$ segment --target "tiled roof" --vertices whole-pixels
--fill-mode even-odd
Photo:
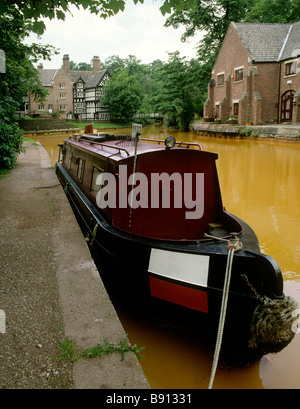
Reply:
[[[71,70],[70,72],[71,74],[71,78],[74,83],[78,81],[81,78],[84,82],[86,84],[89,78],[92,73],[92,71],[85,71],[75,70]]]
[[[92,88],[96,86],[101,80],[107,71],[106,69],[93,73],[92,71],[71,70],[69,75],[71,79],[74,83],[78,81],[81,77],[84,82],[84,88]],[[59,71],[58,69],[38,69],[40,76],[41,81],[43,86],[52,86],[51,82]]]
[[[83,70],[82,72],[81,70],[81,77],[84,81],[85,83],[84,88],[93,88],[97,86],[97,85],[101,80],[104,76],[107,71],[108,70],[102,70],[94,73],[94,75],[92,71],[85,71],[85,75]],[[73,80],[76,83],[75,78],[80,78],[76,76],[76,74],[75,70],[70,72],[74,75]],[[85,76],[86,79],[85,80],[83,76]]]
[[[43,86],[50,86],[52,85],[51,82],[54,78],[56,74],[59,71],[56,69],[38,69],[41,82]]]
[[[292,24],[277,24],[255,23],[233,23],[233,24],[240,39],[244,45],[253,61],[258,62],[272,62],[289,58],[300,54],[300,22]],[[297,48],[298,50],[298,54],[294,55],[293,54]]]
[[[291,29],[287,38],[287,40],[283,50],[280,57],[280,60],[296,57],[300,55],[300,22],[298,22],[291,25]]]

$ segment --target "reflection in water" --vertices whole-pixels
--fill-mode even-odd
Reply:
[[[274,258],[283,271],[285,294],[290,295],[300,303],[300,235],[299,231],[300,209],[300,191],[299,187],[300,173],[300,142],[248,139],[204,137],[193,133],[172,132],[154,127],[149,127],[142,130],[145,137],[163,139],[170,133],[179,141],[199,142],[204,150],[216,152],[219,156],[217,164],[224,206],[229,211],[247,222],[256,232],[263,252]],[[131,342],[139,347],[145,346],[144,357],[140,362],[152,388],[186,388],[207,389],[209,381],[214,346],[170,328],[164,327],[144,318],[132,317],[121,310],[118,312]],[[298,333],[289,346],[276,355],[269,355],[257,363],[247,368],[218,368],[213,388],[300,388],[300,337]],[[54,166],[58,155],[57,143],[63,143],[63,137],[47,137],[39,136],[37,140],[44,145]],[[125,133],[123,129],[118,133]],[[127,133],[132,133],[128,128]]]

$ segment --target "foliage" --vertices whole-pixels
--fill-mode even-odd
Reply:
[[[16,123],[12,123],[8,124],[4,122],[4,121],[0,119],[0,169],[11,169],[15,167],[18,154],[25,151],[22,147],[22,138],[23,134],[22,132]]]
[[[257,0],[245,19],[246,22],[274,23],[291,23],[299,21],[300,11],[300,0]]]
[[[109,73],[113,76],[119,72],[122,68],[125,68],[125,60],[116,55],[113,55],[106,59],[102,67],[108,69]]]
[[[123,128],[132,126],[132,123],[130,122],[126,123],[126,122],[121,125],[120,124],[119,122],[113,123],[115,122],[105,122],[101,123],[93,123],[94,130],[95,129],[101,129],[118,128],[123,127]],[[85,129],[85,126],[89,124],[88,122],[76,122],[70,121],[69,123],[75,127],[81,129]]]
[[[23,40],[32,31],[40,35],[45,31],[45,24],[42,19],[44,18],[64,20],[71,6],[82,7],[103,18],[114,15],[125,8],[125,0],[16,0],[12,2],[8,0],[0,0],[0,49],[5,52],[6,60],[6,74],[1,74],[0,91],[0,123],[2,135],[0,165],[12,167],[16,164],[16,156],[21,150],[22,142],[21,133],[14,121],[14,114],[22,102],[23,97],[30,92],[36,100],[43,101],[47,93],[40,83],[37,71],[32,64],[40,59],[50,59],[50,54],[56,51],[50,46],[42,46],[37,44],[25,45]],[[128,70],[129,78],[125,79],[124,72],[119,74],[114,85],[121,93],[120,97],[127,109],[122,111],[119,115],[115,115],[116,119],[120,118],[131,118],[141,104],[141,85],[133,71]],[[180,10],[184,7],[188,8],[193,7],[195,0],[164,0],[160,9],[163,15],[174,10]],[[135,70],[140,65],[130,60],[130,69]],[[123,84],[128,92],[121,92],[120,84]],[[12,144],[11,137],[14,131],[15,139]],[[135,4],[139,2],[143,3],[143,0],[134,0]],[[82,63],[78,63],[78,69],[82,69]],[[7,141],[2,138],[7,134]],[[149,104],[149,97],[146,103]]]
[[[6,167],[11,169],[15,166],[17,156],[22,150],[22,134],[15,120],[15,112],[20,106],[25,96],[30,92],[33,98],[38,101],[43,101],[47,95],[47,91],[43,88],[39,78],[38,72],[33,65],[41,56],[44,59],[49,59],[53,50],[53,46],[41,46],[36,44],[28,45],[24,44],[24,40],[30,31],[32,23],[25,20],[15,7],[11,6],[8,13],[0,14],[0,49],[4,51],[6,59],[5,64],[5,73],[0,73],[0,145],[0,168]]]
[[[89,358],[100,357],[111,354],[116,352],[122,354],[122,360],[125,360],[125,352],[134,352],[138,359],[142,359],[144,357],[140,354],[144,347],[138,349],[137,345],[130,346],[128,340],[127,333],[122,341],[121,339],[118,345],[113,344],[105,339],[103,339],[102,343],[97,345],[93,347],[88,348],[82,351],[78,348],[73,340],[65,339],[60,343],[59,360],[67,359],[73,362],[83,358]]]
[[[125,9],[126,0],[38,0],[15,0],[13,3],[15,7],[20,13],[24,19],[33,20],[32,26],[32,30],[38,34],[42,34],[45,30],[45,23],[39,19],[47,18],[52,19],[54,18],[64,20],[72,5],[78,8],[88,9],[92,13],[98,15],[102,18],[106,18],[112,16]],[[180,10],[184,7],[189,9],[195,6],[195,0],[164,0],[160,8],[162,14],[170,13],[174,10]],[[1,0],[0,5],[0,15],[4,14],[11,10],[11,0]],[[134,0],[135,5],[139,2],[143,3],[143,0]]]
[[[209,64],[211,68],[224,39],[226,32],[231,21],[239,22],[243,20],[255,1],[255,0],[198,0],[194,9],[184,9],[180,11],[175,11],[166,21],[165,26],[171,26],[176,29],[183,25],[186,29],[182,37],[182,41],[186,41],[190,37],[194,36],[198,30],[204,32],[203,38],[200,42],[197,50],[200,61],[204,63]]]
[[[70,61],[70,69],[72,70],[76,70],[91,71],[92,69],[92,65],[88,63],[84,62],[79,62],[78,64],[73,61]]]
[[[123,69],[117,74],[111,78],[105,90],[105,95],[101,99],[102,105],[107,105],[112,119],[117,120],[127,121],[131,120],[139,108],[141,101],[141,93],[139,83],[134,75],[130,75],[127,69]]]
[[[157,106],[160,113],[166,115],[168,126],[178,127],[182,130],[188,130],[190,121],[194,118],[194,114],[201,98],[199,95],[196,78],[197,74],[201,69],[200,65],[193,60],[189,62],[177,52],[169,53],[169,61],[160,68],[160,76],[163,80],[160,94],[157,97]]]
[[[101,99],[102,103],[108,106],[112,118],[120,120],[131,120],[134,114],[140,114],[159,113],[167,116],[169,125],[175,126],[187,130],[190,120],[194,118],[195,113],[201,115],[207,92],[207,67],[196,60],[186,61],[180,57],[179,51],[169,55],[169,62],[165,63],[159,60],[155,60],[150,64],[143,64],[132,55],[124,59],[114,55],[105,61],[104,65],[113,75],[106,87],[105,96]]]
[[[128,121],[132,120],[134,115],[138,113],[153,113],[155,108],[154,97],[158,91],[160,80],[157,76],[157,67],[164,63],[157,61],[149,65],[143,64],[135,56],[131,55],[124,60],[117,56],[113,56],[106,60],[104,66],[109,71],[112,76],[106,87],[105,95],[101,100],[103,104],[108,105],[111,117],[117,120],[123,120]]]
[[[243,136],[254,138],[259,136],[259,133],[250,126],[246,126],[244,130],[243,128],[240,132],[240,135]]]

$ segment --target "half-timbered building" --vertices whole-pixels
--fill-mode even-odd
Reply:
[[[63,117],[87,120],[109,120],[110,116],[107,107],[101,104],[100,98],[105,91],[105,86],[110,77],[110,75],[107,69],[101,69],[101,64],[99,56],[94,56],[92,60],[92,70],[70,70],[69,54],[63,55],[63,66],[59,69],[44,69],[42,64],[39,64],[38,69],[42,85],[48,89],[48,95],[43,104],[38,103],[30,99],[29,110],[30,114],[49,113],[57,112]]]

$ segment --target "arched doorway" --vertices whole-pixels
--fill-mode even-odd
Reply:
[[[292,121],[293,103],[294,90],[288,90],[282,95],[281,100],[281,121]]]

